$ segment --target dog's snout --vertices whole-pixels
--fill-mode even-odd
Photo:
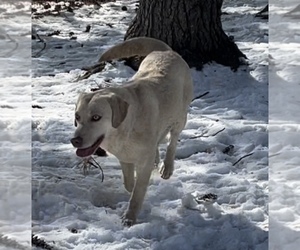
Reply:
[[[78,136],[71,139],[72,146],[73,145],[75,147],[81,147],[83,140],[81,137]]]

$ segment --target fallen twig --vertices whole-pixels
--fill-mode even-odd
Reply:
[[[96,73],[100,72],[104,69],[106,64],[104,63],[106,62],[99,62],[101,63],[97,63],[97,64],[87,68],[84,68],[82,69],[88,71],[86,72],[82,75],[78,77],[75,81],[76,82],[89,78],[90,76]]]
[[[15,43],[15,47],[13,49],[2,56],[0,57],[8,57],[12,56],[14,51],[16,51],[19,45],[17,41],[9,36],[8,34],[5,34],[8,39],[12,42]]]
[[[282,153],[278,153],[270,155],[269,154],[269,158],[270,158],[280,155]]]
[[[44,45],[42,49],[36,53],[33,57],[35,58],[39,56],[43,50],[45,50],[47,44],[46,44],[45,40],[44,40],[41,38],[40,37],[38,34],[35,34],[39,41],[40,43],[41,41]]]
[[[205,137],[215,136],[225,130],[225,126],[224,128],[218,131],[214,134],[206,136],[202,136]]]
[[[189,139],[194,139],[202,137],[206,137],[207,138],[213,136],[215,136],[225,130],[225,128],[222,129],[218,131],[214,134],[210,135],[205,135],[203,134],[192,137]]]
[[[246,155],[245,155],[238,160],[234,163],[233,162],[233,166],[234,166],[238,163],[243,159],[254,154],[254,152],[253,152],[251,153],[250,153]]]
[[[199,99],[208,94],[209,94],[209,91],[205,92],[205,93],[198,96],[192,99],[192,102],[197,99]]]
[[[78,167],[82,164],[84,174],[85,176],[87,174],[87,170],[90,166],[91,165],[96,168],[99,168],[101,172],[102,176],[101,179],[103,183],[104,179],[104,173],[102,168],[98,162],[92,157],[90,157],[83,160],[83,161],[78,163],[76,166],[77,167]]]
[[[38,105],[32,105],[32,108],[42,109],[44,108]]]
[[[196,139],[202,137],[203,137],[204,133],[203,133],[200,135],[195,136],[188,138],[191,139]]]
[[[89,161],[88,163],[89,163],[93,166],[100,169],[102,176],[101,180],[102,180],[103,183],[104,179],[104,173],[102,168],[98,162],[96,162],[96,161],[92,156],[91,159],[92,159],[94,163],[93,163]]]

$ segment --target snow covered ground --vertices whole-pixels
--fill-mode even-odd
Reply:
[[[107,65],[103,71],[81,82],[73,82],[82,72],[81,67],[93,65],[105,49],[122,40],[128,26],[134,16],[137,1],[125,0],[103,4],[100,8],[96,6],[85,6],[73,12],[63,12],[57,16],[46,16],[33,20],[33,35],[38,39],[32,40],[32,87],[28,75],[28,55],[19,46],[12,56],[0,56],[1,68],[7,69],[0,72],[1,82],[1,157],[5,162],[0,184],[0,233],[12,239],[17,239],[24,247],[29,245],[30,235],[30,212],[30,197],[27,197],[30,189],[30,140],[32,128],[32,232],[56,249],[210,249],[214,250],[251,249],[264,250],[268,248],[269,214],[270,212],[270,249],[295,249],[299,241],[299,206],[296,201],[299,194],[298,168],[299,164],[299,118],[297,105],[299,101],[298,54],[299,30],[294,19],[282,18],[282,14],[292,9],[297,3],[285,4],[276,0],[270,7],[274,13],[270,18],[270,39],[267,21],[253,16],[268,3],[264,0],[224,1],[223,11],[229,14],[222,16],[224,30],[235,39],[236,43],[249,60],[249,65],[241,67],[235,73],[226,67],[212,63],[199,72],[192,69],[196,96],[208,92],[203,98],[196,100],[191,104],[187,125],[180,137],[174,175],[167,181],[161,179],[158,171],[154,171],[137,225],[127,228],[121,225],[120,217],[128,204],[129,195],[123,187],[121,171],[117,160],[112,156],[96,159],[103,168],[105,177],[102,183],[99,169],[91,168],[86,176],[76,164],[80,161],[69,141],[74,131],[73,120],[75,103],[79,93],[101,85],[121,85],[135,73],[119,61],[114,65]],[[27,46],[30,41],[30,22],[16,23],[13,15],[2,20],[7,35],[4,39],[12,51],[14,44],[9,38],[18,38],[19,43]],[[214,204],[196,204],[191,197],[212,192],[219,196]],[[273,58],[268,72],[269,51]],[[270,132],[268,137],[268,115],[270,115]],[[38,12],[42,11],[41,6],[33,6]],[[165,144],[161,149],[161,156],[165,154]],[[47,36],[59,29],[60,34]],[[230,145],[234,146],[229,152],[224,151]],[[85,32],[87,25],[91,25],[90,32]],[[31,95],[34,108],[30,111]],[[28,11],[26,3],[22,10]],[[267,179],[270,172],[270,187]],[[121,10],[125,4],[127,11]]]
[[[300,101],[299,97],[300,89],[300,29],[299,25],[300,11],[286,15],[300,3],[297,1],[284,1],[272,0],[270,7],[270,23],[269,27],[270,37],[269,41],[272,60],[269,73],[270,84],[269,93],[269,164],[270,168],[269,177],[269,188],[270,192],[269,201],[270,229],[269,237],[270,249],[285,249],[290,250],[299,249],[300,239],[300,208],[299,204],[300,192],[300,177],[299,173],[300,161],[300,120],[299,109]]]
[[[40,107],[32,110],[32,148],[33,180],[32,207],[33,233],[59,249],[268,249],[268,135],[267,131],[268,113],[268,32],[267,21],[253,17],[264,5],[266,1],[247,1],[241,4],[236,1],[227,1],[224,5],[224,11],[230,14],[223,16],[224,29],[229,35],[233,35],[238,45],[249,59],[249,67],[242,67],[236,72],[232,72],[229,68],[214,64],[206,65],[202,71],[191,70],[194,78],[195,96],[208,92],[206,96],[193,102],[190,108],[188,121],[178,144],[175,172],[171,179],[166,181],[161,179],[158,171],[154,171],[138,222],[135,226],[128,228],[122,226],[120,216],[125,211],[129,197],[122,184],[121,170],[117,161],[113,156],[97,159],[103,168],[105,176],[103,183],[98,169],[91,168],[87,176],[83,175],[83,170],[75,166],[79,162],[69,141],[74,130],[73,123],[74,105],[79,93],[104,84],[111,86],[122,84],[135,73],[119,61],[115,66],[110,65],[102,72],[80,82],[73,82],[83,72],[79,68],[94,64],[105,49],[122,40],[127,27],[135,13],[136,1],[117,1],[113,3],[103,4],[101,8],[86,6],[72,13],[65,12],[59,17],[48,16],[33,20],[34,31],[46,44],[46,49],[38,39],[33,41],[32,78],[33,104]],[[201,195],[214,192],[219,197],[214,204],[194,204],[191,195]],[[233,150],[223,153],[229,145],[234,145]],[[46,36],[57,30],[61,32],[56,36]],[[88,24],[92,25],[90,32],[84,32]],[[252,154],[236,164],[239,159],[248,154]],[[163,157],[165,150],[164,145],[160,150]],[[128,10],[120,10],[125,4]]]
[[[31,81],[30,76],[31,54],[31,27],[30,6],[29,2],[21,4],[11,4],[7,1],[1,1],[0,4],[0,110],[0,156],[1,160],[0,181],[0,249],[10,250],[11,249],[29,249],[31,238]]]

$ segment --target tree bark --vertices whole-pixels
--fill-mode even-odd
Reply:
[[[223,0],[140,0],[136,16],[127,31],[125,36],[125,40],[130,38],[142,36],[157,38],[167,43],[173,50],[177,52],[186,60],[190,67],[194,67],[201,68],[204,63],[214,61],[223,65],[229,66],[234,69],[237,69],[241,63],[239,57],[247,58],[238,48],[234,42],[223,31],[220,17]]]

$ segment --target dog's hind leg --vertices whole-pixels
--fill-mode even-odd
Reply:
[[[168,143],[170,140],[170,135],[169,135],[170,133],[169,132],[170,128],[168,128],[163,135],[159,141],[156,152],[155,165],[155,167],[158,167],[161,159],[160,160],[159,145],[161,144]]]
[[[124,185],[126,190],[131,193],[133,189],[135,180],[134,179],[134,173],[135,167],[134,169],[134,164],[130,163],[120,162],[120,164],[122,168],[123,175],[124,181]]]
[[[178,124],[172,128],[171,127],[170,134],[170,140],[169,144],[167,148],[166,155],[163,163],[161,164],[160,169],[160,173],[162,178],[165,179],[169,179],[173,173],[174,167],[174,162],[177,144],[177,143],[179,136],[180,133],[184,127],[186,120],[185,118],[182,122],[183,123]]]

